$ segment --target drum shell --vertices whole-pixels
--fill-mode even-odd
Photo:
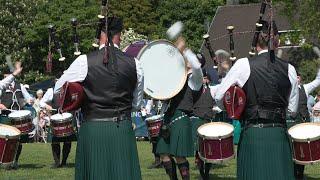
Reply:
[[[9,117],[10,121],[11,121],[11,125],[20,130],[21,132],[21,134],[27,134],[32,131],[32,130],[34,127],[33,122],[32,124],[32,120],[31,111],[30,114],[26,115],[27,116],[16,117],[12,118],[14,117]]]
[[[19,130],[13,127],[5,125],[0,124],[2,126],[9,127],[7,128],[13,129],[19,134],[17,135],[9,136],[1,135],[0,133],[0,165],[7,165],[11,164],[14,160],[16,154],[17,148],[19,144],[19,140],[21,133]]]
[[[234,158],[233,136],[232,135],[228,137],[223,139],[207,139],[203,137],[198,137],[198,142],[199,146],[198,151],[199,156],[204,162],[209,163],[220,164],[230,160]]]
[[[51,120],[51,124],[52,134],[57,137],[64,137],[69,136],[73,134],[74,134],[74,130],[72,122],[72,118],[73,117],[62,120]]]
[[[158,119],[154,120],[146,120],[146,123],[148,128],[149,136],[152,137],[158,137],[160,133],[161,127],[163,123],[163,120],[161,119]]]
[[[309,142],[297,142],[293,140],[292,147],[293,145],[294,160],[297,164],[306,165],[320,162],[320,139],[317,140]]]

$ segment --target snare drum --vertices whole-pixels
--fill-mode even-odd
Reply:
[[[66,137],[71,135],[74,134],[73,121],[73,115],[70,113],[63,113],[61,114],[56,114],[50,117],[51,121],[51,124],[52,134],[57,137]]]
[[[219,122],[211,122],[213,123],[208,123],[203,125],[199,127],[197,131],[198,133],[198,143],[199,145],[198,150],[199,156],[204,162],[209,163],[218,163],[220,164],[225,162],[234,158],[233,134],[234,128],[233,126],[227,123]]]
[[[27,134],[32,131],[32,130],[34,126],[32,122],[32,120],[33,120],[31,111],[27,110],[18,110],[20,111],[15,111],[9,114],[8,117],[10,119],[11,123],[11,125],[15,127],[21,131],[21,134]]]
[[[163,122],[163,115],[154,115],[156,116],[152,116],[148,118],[146,118],[146,123],[148,128],[149,136],[152,137],[158,137],[160,132],[161,127]]]
[[[16,154],[17,148],[19,144],[19,138],[21,134],[21,132],[17,128],[10,126],[2,124],[0,124],[0,165],[10,165],[14,160]]]
[[[296,163],[299,164],[303,165],[312,164],[320,161],[320,125],[315,123],[302,123],[291,127],[288,131],[288,132],[292,139],[293,151],[293,158]]]

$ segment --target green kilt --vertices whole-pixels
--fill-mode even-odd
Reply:
[[[132,127],[132,124],[130,120],[126,120],[118,123],[114,122],[91,121],[85,122],[81,125],[81,130],[78,137],[78,140],[76,156],[76,160],[75,179],[78,180],[141,180],[141,175],[138,155],[137,150],[136,141]]]
[[[279,127],[273,128],[250,128],[242,131],[238,147],[237,168],[237,180],[294,180],[294,172],[292,156],[292,152],[289,140],[286,129]]]
[[[192,122],[192,135],[193,139],[194,151],[198,151],[198,134],[197,130],[201,125],[211,122],[206,120],[205,120],[199,117],[194,116],[190,118]]]
[[[194,155],[194,148],[192,140],[192,127],[190,119],[186,114],[179,110],[176,110],[174,114],[170,119],[170,122],[174,121],[176,118],[183,117],[170,125],[170,137],[168,141],[163,138],[159,135],[158,141],[157,148],[156,152],[159,154],[170,154],[176,157],[193,157]]]

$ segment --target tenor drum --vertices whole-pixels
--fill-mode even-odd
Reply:
[[[134,42],[127,46],[123,49],[123,52],[125,52],[125,54],[133,58],[136,58],[137,57],[139,53],[142,49],[147,43],[147,41],[141,40],[143,41],[138,41]]]
[[[163,123],[163,115],[154,115],[156,116],[152,116],[148,118],[146,118],[146,123],[148,128],[149,136],[152,137],[158,137],[161,129],[161,127]]]
[[[209,163],[216,163],[220,164],[225,162],[234,158],[233,134],[234,128],[233,126],[227,123],[219,122],[211,122],[213,123],[208,123],[203,125],[199,127],[197,131],[198,133],[198,143],[199,145],[198,150],[199,156],[204,162]]]
[[[57,137],[66,137],[71,135],[74,134],[74,130],[72,120],[73,122],[73,115],[70,113],[63,113],[61,114],[56,114],[50,117],[51,121],[51,126],[53,135]]]
[[[294,126],[289,129],[288,132],[292,139],[293,151],[293,157],[294,161],[298,164],[305,165],[320,162],[320,125],[315,123],[302,123]]]
[[[21,131],[21,134],[27,134],[32,131],[32,130],[34,126],[32,122],[32,120],[33,120],[31,111],[27,110],[18,110],[20,111],[15,111],[9,114],[8,116],[11,122],[11,125],[15,127]]]
[[[139,53],[138,58],[141,62],[141,65],[144,71],[144,92],[148,95],[155,99],[162,100],[170,99],[180,92],[184,86],[187,78],[187,73],[186,64],[183,56],[180,52],[171,42],[164,40],[157,40],[150,43],[143,48]]]
[[[19,144],[19,138],[21,134],[21,132],[17,128],[10,126],[2,124],[0,124],[0,165],[7,165],[11,164],[14,160],[16,154],[17,148]]]

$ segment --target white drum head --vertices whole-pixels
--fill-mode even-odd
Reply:
[[[156,116],[152,116],[148,118],[146,118],[146,122],[147,121],[157,120],[163,118],[163,115],[154,115]]]
[[[17,118],[24,117],[30,115],[31,115],[31,111],[27,110],[18,110],[20,111],[15,111],[9,114],[8,117],[11,118]]]
[[[220,122],[211,122],[213,123],[208,123],[203,125],[198,128],[198,134],[207,137],[222,137],[227,136],[233,133],[234,129],[235,128],[231,125],[226,123]]]
[[[56,114],[51,116],[51,120],[54,121],[62,121],[66,119],[68,119],[72,117],[72,114],[70,113],[63,113],[61,114]]]
[[[186,81],[187,77],[187,73],[186,64],[183,56],[180,52],[171,42],[163,40],[158,40],[150,43],[141,50],[138,56],[138,58],[141,62],[142,67],[144,72],[144,92],[153,98],[161,100],[169,99],[173,97],[180,92],[184,85]]]
[[[293,139],[299,140],[303,141],[303,140],[307,141],[308,140],[316,139],[320,138],[320,126],[319,124],[311,123],[302,123],[294,126],[289,129],[288,132]]]
[[[10,136],[8,137],[17,136],[21,134],[21,133],[18,129],[7,125],[1,124],[0,125],[0,136]]]

